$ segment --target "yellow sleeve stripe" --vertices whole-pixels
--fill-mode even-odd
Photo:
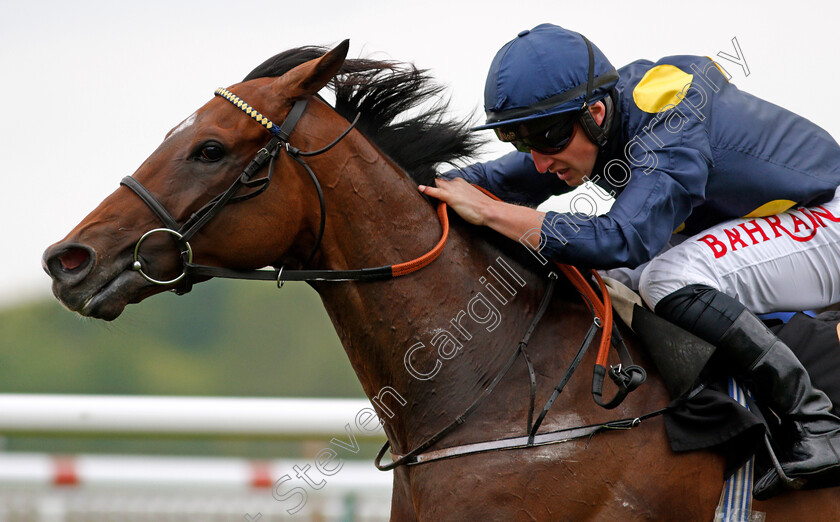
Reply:
[[[794,206],[796,202],[789,200],[779,199],[781,200],[774,200],[764,204],[754,210],[748,214],[743,217],[745,218],[752,218],[772,216],[782,213]]]

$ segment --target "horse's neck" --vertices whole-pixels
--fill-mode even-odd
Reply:
[[[533,316],[544,291],[543,280],[487,243],[472,238],[466,226],[455,224],[444,252],[431,265],[410,275],[385,282],[315,284],[364,389],[373,400],[393,439],[405,450],[455,419],[476,399],[508,360]],[[359,137],[344,144],[351,159],[341,165],[313,165],[318,173],[333,169],[333,178],[323,180],[327,200],[328,222],[319,262],[322,268],[343,269],[389,265],[413,259],[432,249],[442,233],[433,208],[418,194],[414,182],[398,171],[395,165]],[[487,403],[496,410],[479,412],[487,430],[506,433],[512,417],[519,417],[528,397],[527,380],[520,380],[514,391],[501,387]],[[564,322],[567,335],[582,337],[588,317],[579,305]],[[554,351],[563,342],[556,311],[547,315],[538,337],[553,336]],[[555,353],[535,349],[532,356],[537,364],[563,365]]]

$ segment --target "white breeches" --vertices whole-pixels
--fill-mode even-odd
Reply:
[[[840,301],[840,187],[833,200],[823,205],[793,209],[775,216],[731,220],[715,226],[656,256],[645,268],[641,275],[639,291],[651,309],[665,296],[687,285],[698,284],[708,285],[737,299],[756,314],[780,311],[796,311],[823,307]]]

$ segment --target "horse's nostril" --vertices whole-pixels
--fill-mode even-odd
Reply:
[[[42,265],[46,271],[54,280],[69,284],[82,280],[92,269],[95,263],[96,255],[92,248],[85,245],[60,243],[52,246],[47,249],[42,260]]]
[[[62,268],[66,271],[73,271],[87,264],[90,258],[89,252],[85,249],[74,247],[61,254],[58,258]]]

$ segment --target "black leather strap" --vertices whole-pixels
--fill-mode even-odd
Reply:
[[[634,364],[631,356],[618,329],[617,324],[613,322],[612,345],[618,353],[621,363],[607,370],[602,366],[596,364],[594,368],[592,390],[593,400],[600,406],[606,409],[612,409],[621,404],[628,394],[645,382],[647,377],[646,372],[641,366]],[[602,400],[604,375],[609,374],[611,379],[618,388],[613,398],[606,402]]]
[[[240,270],[202,265],[186,264],[187,273],[194,276],[285,282],[286,281],[369,281],[389,279],[393,277],[391,265],[372,268],[366,268],[351,270],[287,270],[281,269]]]
[[[121,180],[120,185],[126,186],[138,195],[141,199],[154,213],[168,229],[175,231],[179,231],[179,226],[177,222],[171,215],[145,187],[133,177],[127,176]]]
[[[451,423],[412,450],[388,464],[381,464],[381,459],[385,452],[390,446],[390,442],[386,442],[374,462],[375,466],[382,471],[391,470],[406,463],[436,443],[458,426],[464,423],[467,417],[476,410],[486,397],[490,395],[497,385],[511,368],[528,342],[532,333],[543,316],[553,295],[557,280],[557,275],[552,272],[549,277],[549,283],[539,308],[520,342],[505,365],[496,375],[491,383],[471,405]]]
[[[642,421],[658,416],[669,410],[670,406],[637,417],[618,419],[602,423],[563,429],[539,434],[532,440],[527,436],[516,437],[462,445],[427,452],[408,459],[406,465],[418,465],[439,460],[498,450],[522,449],[532,447],[568,442],[585,437],[591,437],[602,432],[614,430],[627,430],[639,426]],[[387,443],[380,451],[376,458],[376,462],[380,461],[388,447]],[[391,455],[396,460],[402,459],[403,455]]]
[[[308,98],[297,100],[278,130],[274,134],[284,142],[288,143],[290,136],[305,110],[308,103]]]
[[[555,388],[533,426],[529,434],[529,440],[533,441],[537,431],[551,407],[568,382],[590,346],[599,327],[598,321],[593,321],[582,342],[575,357],[563,377]]]

